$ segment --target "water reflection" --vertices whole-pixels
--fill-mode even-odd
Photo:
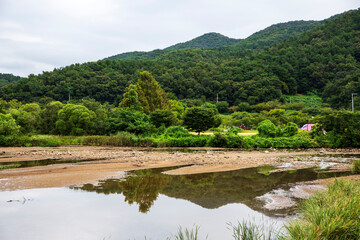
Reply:
[[[163,168],[139,170],[129,172],[126,178],[122,179],[111,179],[100,181],[98,185],[86,184],[82,187],[73,187],[73,189],[79,189],[87,191],[108,194],[114,193],[123,194],[125,201],[130,204],[137,203],[139,206],[139,211],[143,213],[147,213],[153,205],[159,195],[162,194],[172,198],[184,199],[194,203],[204,208],[213,209],[232,203],[242,203],[255,210],[270,216],[274,216],[278,214],[291,214],[293,209],[270,211],[263,209],[263,202],[255,199],[260,196],[274,189],[281,187],[284,189],[290,188],[294,183],[344,175],[348,175],[348,172],[338,173],[340,172],[317,172],[312,169],[305,169],[267,174],[262,174],[258,172],[269,169],[261,167],[224,172],[209,173],[177,176],[162,174],[163,171],[174,169],[175,168]]]

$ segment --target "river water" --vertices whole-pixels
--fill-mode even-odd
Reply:
[[[165,168],[138,170],[124,173],[124,179],[109,179],[101,181],[97,185],[87,184],[77,187],[34,189],[0,192],[0,239],[40,239],[146,239],[165,239],[178,231],[179,226],[190,229],[199,226],[200,239],[229,239],[233,239],[231,230],[227,228],[229,223],[235,224],[239,221],[250,220],[256,223],[279,228],[296,214],[296,207],[271,210],[264,208],[265,202],[258,198],[272,191],[280,189],[286,191],[294,187],[295,183],[340,175],[349,173],[331,173],[317,172],[312,169],[307,169],[267,174],[260,173],[271,169],[267,167],[224,172],[176,176],[167,175],[161,173],[172,168]]]

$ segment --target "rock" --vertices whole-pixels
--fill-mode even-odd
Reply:
[[[268,154],[269,152],[270,151],[265,151],[265,154]]]

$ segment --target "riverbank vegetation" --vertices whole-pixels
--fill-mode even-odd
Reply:
[[[328,108],[322,108],[295,110],[286,109],[287,105],[274,105],[274,109],[262,110],[236,111],[230,114],[220,114],[216,105],[208,102],[196,107],[190,107],[184,102],[164,98],[168,103],[163,105],[163,109],[158,108],[147,114],[143,111],[135,90],[129,88],[129,93],[119,106],[103,104],[92,99],[85,99],[63,103],[54,100],[46,104],[36,103],[30,103],[24,104],[16,100],[6,101],[0,100],[0,146],[48,146],[71,145],[102,145],[144,147],[216,147],[239,148],[266,148],[270,147],[284,148],[341,147],[360,147],[360,114],[342,110],[332,110]],[[315,124],[311,131],[299,130],[300,126],[310,123]],[[241,135],[246,129],[252,129],[253,135]],[[198,133],[208,131],[206,135],[191,134],[191,130]],[[262,105],[270,105],[274,103],[266,103]]]

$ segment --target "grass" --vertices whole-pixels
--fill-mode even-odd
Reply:
[[[300,102],[304,103],[305,107],[311,107],[320,108],[322,105],[322,98],[316,95],[284,95],[285,101],[286,103],[290,103],[290,99],[291,99],[291,103],[300,103]]]
[[[243,220],[245,221],[241,222],[237,222],[239,223],[235,226],[230,223],[229,225],[229,229],[233,231],[233,238],[236,240],[269,240],[277,238],[279,235],[279,231],[275,230],[271,225],[269,228],[266,228],[264,224],[258,225],[250,221]]]
[[[173,237],[168,237],[167,240],[173,240],[171,239],[178,240],[199,240],[199,226],[194,225],[195,229],[188,230],[190,229],[186,228],[183,230],[181,226],[179,228],[177,234],[172,236]]]
[[[339,181],[337,180],[332,184],[328,186],[328,191],[321,192],[314,195],[303,203],[300,208],[302,215],[299,219],[286,226],[287,234],[288,235],[282,239],[291,239],[295,240],[309,239],[332,240],[340,239],[344,240],[351,239],[360,239],[360,183],[346,180]]]
[[[352,169],[351,169],[353,173],[355,173],[359,174],[360,172],[360,159],[355,160],[353,161],[353,165]]]

